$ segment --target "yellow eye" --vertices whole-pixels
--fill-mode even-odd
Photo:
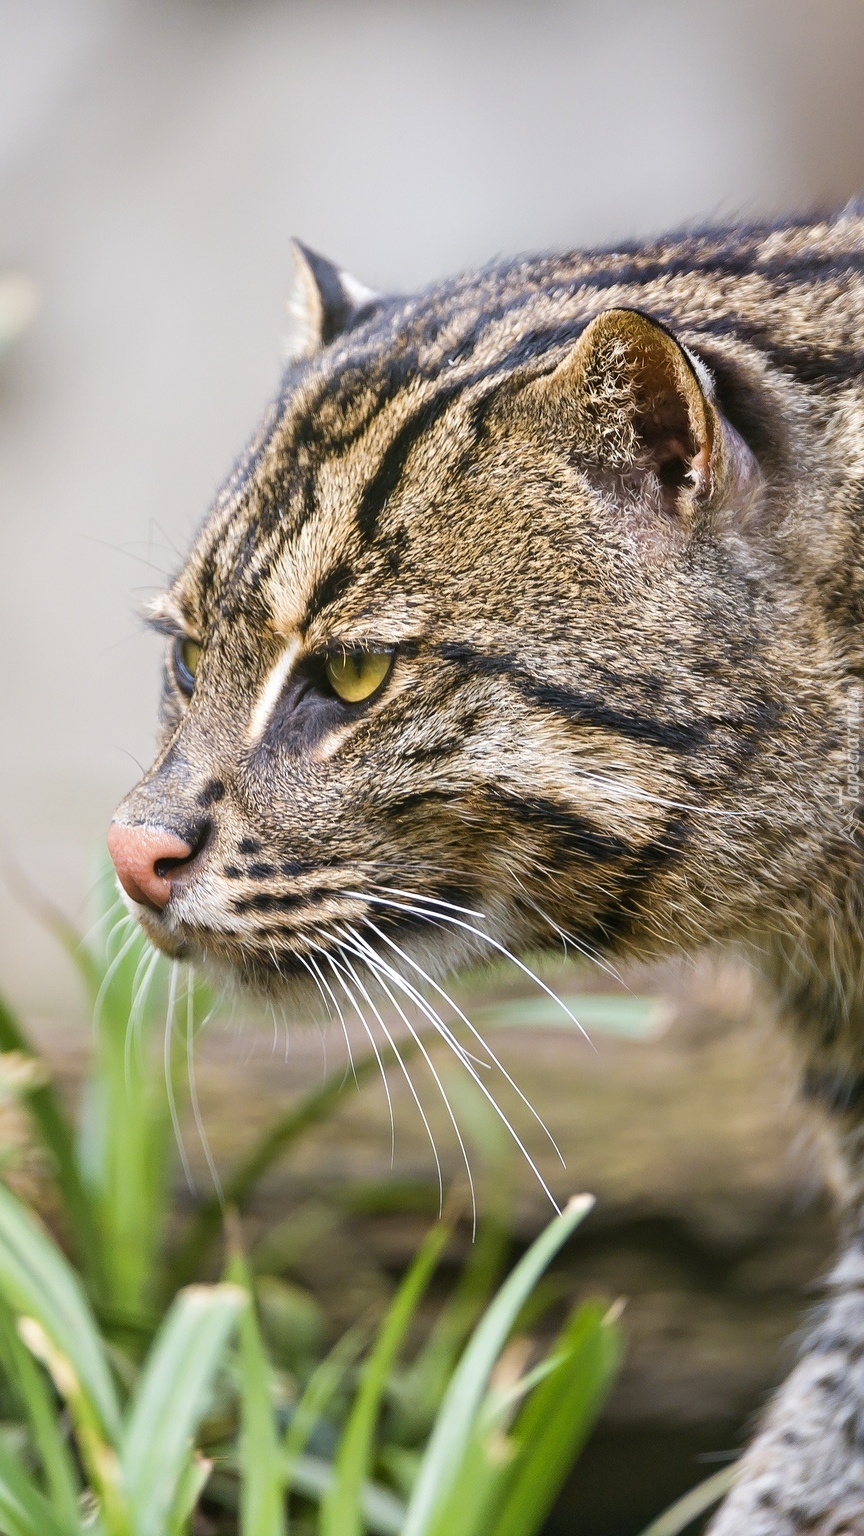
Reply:
[[[191,695],[201,654],[201,645],[191,638],[179,638],[175,641],[174,652],[175,672],[179,686],[184,694]]]
[[[335,694],[343,701],[349,703],[359,703],[371,697],[385,681],[391,669],[393,654],[390,650],[357,650],[338,653],[326,659],[324,664],[327,679]]]

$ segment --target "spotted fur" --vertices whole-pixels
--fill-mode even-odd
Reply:
[[[377,297],[301,248],[307,324],[303,350],[153,618],[170,635],[194,637],[203,647],[192,698],[183,697],[169,648],[161,752],[117,818],[172,828],[199,851],[163,914],[139,913],[150,936],[169,952],[205,956],[270,989],[320,966],[352,935],[354,965],[366,954],[393,962],[394,944],[442,971],[499,944],[517,952],[554,943],[562,927],[583,951],[616,958],[723,941],[743,945],[777,988],[801,1054],[804,1089],[832,1114],[843,1155],[849,1254],[810,1347],[745,1460],[739,1487],[714,1527],[721,1536],[864,1533],[861,1259],[864,1087],[858,737],[864,667],[864,214],[853,208],[830,220],[689,234],[638,247],[520,259],[454,279],[411,297]],[[368,704],[344,705],[326,686],[327,654],[353,647],[393,648],[392,673]]]

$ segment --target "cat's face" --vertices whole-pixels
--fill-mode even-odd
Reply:
[[[324,966],[330,953],[395,966],[399,946],[426,969],[493,952],[559,942],[562,929],[584,950],[646,949],[660,936],[699,931],[717,878],[733,882],[755,837],[741,789],[764,758],[776,778],[783,667],[747,550],[721,533],[723,505],[745,510],[760,494],[753,460],[713,407],[698,373],[664,331],[624,310],[605,316],[580,337],[521,346],[504,320],[467,346],[471,315],[430,325],[428,310],[392,307],[293,369],[284,394],[153,616],[167,634],[162,751],[116,814],[121,824],[168,828],[196,850],[161,909],[136,907],[147,933],[168,952],[216,959],[263,987]]]

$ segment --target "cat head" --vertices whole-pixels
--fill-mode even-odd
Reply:
[[[202,529],[185,565],[150,615],[166,638],[162,739],[156,762],[117,810],[111,842],[120,878],[148,935],[170,953],[215,959],[263,988],[335,966],[448,966],[486,954],[559,943],[563,932],[584,952],[639,951],[731,925],[765,793],[784,751],[784,679],[763,567],[748,531],[760,520],[765,488],[754,456],[718,406],[709,369],[659,318],[545,281],[542,261],[457,280],[414,299],[380,298],[313,253],[299,251],[303,339],[275,403]]]

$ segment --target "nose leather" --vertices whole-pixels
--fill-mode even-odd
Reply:
[[[127,895],[136,902],[161,912],[167,906],[172,890],[172,881],[193,856],[193,849],[186,840],[168,829],[144,825],[130,825],[114,822],[109,829],[107,844],[120,883]]]

